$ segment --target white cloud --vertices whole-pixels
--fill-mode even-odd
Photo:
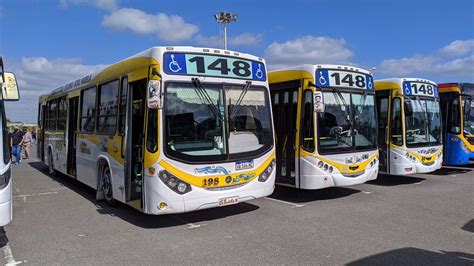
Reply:
[[[470,39],[472,40],[456,40],[445,46],[440,49],[439,50],[440,54],[447,56],[454,57],[463,56],[469,54],[473,54],[474,46],[474,39]]]
[[[432,76],[437,81],[440,77],[445,78],[456,78],[469,79],[472,81],[474,78],[474,55],[473,51],[474,45],[474,40],[456,40],[432,53],[426,54],[421,54],[410,57],[406,57],[398,59],[389,59],[383,61],[377,69],[382,73],[388,76],[415,76],[431,78]]]
[[[191,24],[185,22],[182,17],[175,15],[168,15],[164,13],[158,13],[155,15],[146,13],[140,10],[132,8],[122,8],[112,12],[112,13],[104,16],[102,23],[102,25],[113,30],[122,31],[128,30],[134,33],[143,35],[152,34],[158,35],[161,40],[171,42],[178,42],[191,39],[198,30],[198,26]]]
[[[255,46],[259,44],[263,39],[263,35],[259,34],[245,33],[236,36],[232,36],[228,39],[228,43],[229,47],[236,46],[234,47],[243,46]],[[223,41],[221,36],[212,36],[206,37],[199,34],[196,38],[196,44],[202,46],[210,47],[221,48]]]
[[[15,73],[20,91],[21,98],[19,102],[13,102],[7,103],[7,115],[10,120],[19,120],[31,122],[35,121],[37,115],[38,97],[43,94],[49,93],[54,89],[78,78],[100,70],[106,67],[106,65],[84,65],[77,59],[59,59],[49,60],[43,57],[31,57],[27,58],[23,58],[21,62],[9,64],[7,70]]]
[[[70,4],[75,5],[82,5],[80,4],[90,5],[94,6],[100,9],[107,10],[114,10],[118,8],[118,5],[117,0],[60,0],[60,6],[64,8],[68,7]]]
[[[335,39],[328,37],[305,36],[300,38],[282,43],[275,42],[268,46],[265,52],[267,61],[269,64],[271,69],[276,69],[284,67],[305,64],[349,64],[349,61],[354,55],[352,51],[346,47],[346,41],[343,39]]]

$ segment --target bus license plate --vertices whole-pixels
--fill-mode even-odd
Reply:
[[[236,204],[238,203],[238,197],[229,197],[227,198],[223,198],[218,200],[218,205],[219,207],[224,206]]]

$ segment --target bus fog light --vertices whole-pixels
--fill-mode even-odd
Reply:
[[[182,193],[184,193],[186,191],[187,187],[187,185],[183,182],[179,182],[178,187],[177,185],[177,190]]]
[[[164,202],[162,202],[158,204],[158,209],[161,210],[165,210],[167,208],[167,204]]]

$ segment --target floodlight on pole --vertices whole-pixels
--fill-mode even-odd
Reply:
[[[214,17],[217,23],[223,26],[224,30],[224,36],[223,41],[224,49],[227,50],[227,24],[231,23],[236,21],[238,16],[236,13],[224,12],[220,12],[216,14],[215,13]]]

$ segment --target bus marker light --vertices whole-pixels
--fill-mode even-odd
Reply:
[[[413,168],[411,167],[409,168],[405,168],[406,173],[407,172],[411,172]]]
[[[157,170],[153,167],[149,167],[149,171],[150,175],[154,175],[155,174],[155,170]]]

